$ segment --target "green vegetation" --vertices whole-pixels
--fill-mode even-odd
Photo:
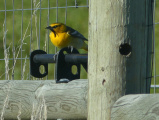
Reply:
[[[40,4],[40,0],[24,0],[23,2],[18,0],[14,0],[14,6],[12,1],[6,1],[6,10],[12,10],[6,12],[6,22],[5,19],[5,12],[3,11],[0,12],[0,43],[1,41],[0,48],[0,59],[6,58],[6,62],[3,60],[0,61],[0,67],[1,65],[0,74],[1,75],[0,79],[12,79],[12,73],[14,73],[14,79],[21,79],[21,75],[23,79],[34,79],[30,77],[29,68],[29,55],[31,50],[41,49],[53,54],[55,53],[55,48],[50,41],[48,37],[49,31],[45,29],[50,23],[61,22],[66,23],[67,25],[72,27],[80,32],[88,39],[88,9],[86,0],[77,0],[77,7],[70,7],[75,5],[75,1],[67,0],[67,8],[65,8],[66,4],[66,1],[58,0],[58,10],[57,7],[57,0],[50,0],[50,5],[47,0],[41,0],[41,7]],[[54,79],[54,64],[49,64],[49,74],[47,79]],[[0,10],[5,10],[5,0],[0,0]],[[81,78],[86,78],[86,73],[82,68],[82,73]],[[4,31],[5,29],[5,21],[6,23],[6,38],[4,39],[5,35]],[[8,58],[14,58],[19,58],[15,60],[12,59],[7,61]],[[4,55],[4,48],[8,49]],[[82,49],[79,53],[85,53]],[[6,76],[5,78],[5,65],[6,67]],[[6,41],[6,45],[3,44],[5,39]],[[15,48],[15,55],[12,54]],[[51,9],[49,10],[47,9],[49,5]],[[40,7],[45,9],[39,10]],[[48,15],[49,17],[49,24],[48,22]],[[14,13],[13,10],[13,5],[14,7]],[[66,10],[67,12],[67,18],[66,15]],[[39,15],[41,11],[41,16]],[[23,60],[19,59],[23,58]],[[15,67],[13,67],[14,65],[15,63]],[[86,7],[79,7],[84,6]],[[30,9],[33,8],[33,10]]]

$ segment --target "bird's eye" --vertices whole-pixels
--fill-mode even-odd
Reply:
[[[55,25],[54,27],[53,25],[53,28],[57,28],[58,26],[59,25]]]

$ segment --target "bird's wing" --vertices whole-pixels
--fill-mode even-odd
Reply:
[[[70,27],[67,26],[67,30],[68,34],[72,35],[71,36],[80,38],[84,40],[88,41],[82,34],[75,30]]]

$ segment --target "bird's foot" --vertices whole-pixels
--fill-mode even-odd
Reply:
[[[56,53],[55,53],[53,57],[53,58],[55,62],[58,55],[59,55],[59,51]]]
[[[67,47],[71,49],[71,54],[73,50],[73,46],[69,46]]]

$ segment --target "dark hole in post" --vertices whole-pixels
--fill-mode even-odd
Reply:
[[[126,56],[131,54],[131,50],[132,50],[131,46],[127,43],[123,43],[125,44],[121,44],[119,47],[119,51],[121,55],[126,55]]]

